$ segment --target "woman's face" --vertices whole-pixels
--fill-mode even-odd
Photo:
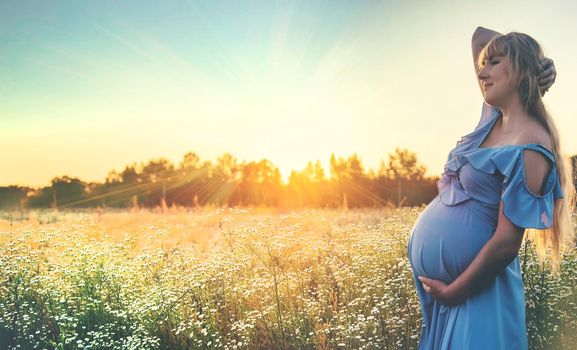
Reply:
[[[507,104],[505,103],[517,94],[516,88],[511,78],[511,66],[506,56],[496,56],[494,57],[485,59],[478,76],[481,81],[481,85],[483,89],[484,99],[490,105],[499,107]]]

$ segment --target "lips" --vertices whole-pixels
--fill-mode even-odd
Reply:
[[[494,84],[483,84],[483,89],[485,89],[485,90],[489,87],[493,85]]]

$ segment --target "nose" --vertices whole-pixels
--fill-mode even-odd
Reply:
[[[479,78],[477,79],[484,81],[488,76],[486,70],[486,64],[478,73],[477,77]]]

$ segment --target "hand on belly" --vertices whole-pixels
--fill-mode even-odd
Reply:
[[[451,285],[448,285],[441,281],[428,278],[419,275],[419,279],[421,282],[425,291],[442,304],[450,306],[461,304],[465,299],[455,293],[453,288],[451,288]]]

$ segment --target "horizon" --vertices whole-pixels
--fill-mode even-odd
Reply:
[[[115,169],[111,169],[103,179],[88,180],[68,174],[57,174],[43,184],[32,185],[26,184],[0,184],[0,187],[24,187],[38,189],[45,187],[49,187],[51,180],[58,178],[68,177],[72,179],[77,179],[87,184],[94,183],[105,183],[108,175],[114,172],[118,174],[127,168],[134,167],[137,171],[142,170],[143,166],[152,161],[158,161],[162,159],[168,160],[177,170],[181,167],[180,163],[185,155],[185,152],[180,159],[173,160],[166,157],[157,157],[141,161],[132,162],[121,168]],[[331,180],[330,167],[330,156],[327,162],[328,166],[325,166],[324,162],[320,160],[311,160],[306,162],[301,169],[291,169],[286,179],[281,171],[281,179],[282,185],[288,185],[290,176],[294,172],[300,173],[304,171],[309,162],[314,164],[318,161],[320,162],[326,179]],[[362,156],[356,153],[345,155],[333,154],[336,159],[348,159],[356,155],[363,167],[363,173],[368,175],[372,171],[379,171],[378,167],[373,168],[366,166],[363,161]],[[278,166],[268,159],[264,158],[260,159],[237,159],[233,153],[225,152],[235,158],[239,165],[266,160],[270,161],[274,166],[278,168]],[[209,161],[213,167],[217,160],[222,154],[213,159],[206,159],[198,154],[200,164]],[[435,175],[431,176],[429,174],[428,178],[434,178]],[[192,150],[186,153],[195,153]],[[422,165],[417,156],[418,163]],[[386,165],[386,159],[382,158]]]

